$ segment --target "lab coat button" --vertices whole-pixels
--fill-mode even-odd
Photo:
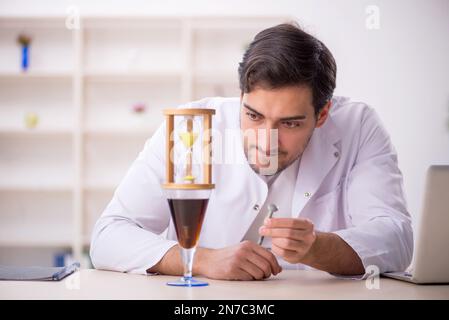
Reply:
[[[259,206],[260,205],[256,204],[253,206],[253,210],[257,211],[258,209],[259,211]]]
[[[334,155],[337,159],[338,158],[340,154],[338,153],[340,152],[335,152]]]
[[[311,193],[309,192],[305,192],[304,195],[305,197],[309,198],[311,195]]]

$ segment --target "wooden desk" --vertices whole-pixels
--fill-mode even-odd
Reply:
[[[449,299],[449,285],[416,285],[400,281],[384,278],[380,278],[380,289],[367,289],[365,281],[347,280],[336,278],[326,273],[318,271],[285,271],[275,277],[262,281],[225,281],[207,280],[210,285],[206,287],[187,288],[166,286],[166,282],[177,278],[166,276],[150,276],[127,274],[107,271],[89,270],[85,269],[59,282],[34,282],[0,281],[0,299],[171,299],[231,299],[235,300],[244,299]]]

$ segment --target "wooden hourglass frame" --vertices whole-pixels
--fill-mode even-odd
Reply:
[[[161,186],[166,189],[187,189],[191,190],[212,189],[216,186],[212,182],[212,154],[211,145],[212,139],[211,135],[212,123],[212,117],[215,113],[215,109],[165,109],[164,114],[166,121],[166,182]],[[174,163],[171,156],[173,151],[175,141],[175,116],[183,116],[186,120],[186,131],[181,138],[186,147],[193,147],[196,139],[193,130],[193,118],[196,116],[202,116],[202,155],[203,181],[197,184],[192,173],[192,153],[186,154],[186,180],[190,180],[192,183],[175,183],[174,174]]]

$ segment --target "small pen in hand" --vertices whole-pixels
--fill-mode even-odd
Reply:
[[[268,204],[268,218],[272,218],[274,212],[278,211],[278,207],[274,204],[270,204],[269,206]],[[261,236],[259,239],[258,245],[259,244],[261,246],[264,240],[264,236]]]

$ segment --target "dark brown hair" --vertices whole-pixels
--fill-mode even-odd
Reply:
[[[318,114],[321,109],[331,98],[336,85],[336,63],[329,49],[319,40],[304,31],[296,23],[285,23],[266,29],[258,33],[248,47],[238,68],[241,93],[248,93],[256,87],[267,89],[274,89],[286,86],[297,85],[308,85],[312,91],[315,114]]]

